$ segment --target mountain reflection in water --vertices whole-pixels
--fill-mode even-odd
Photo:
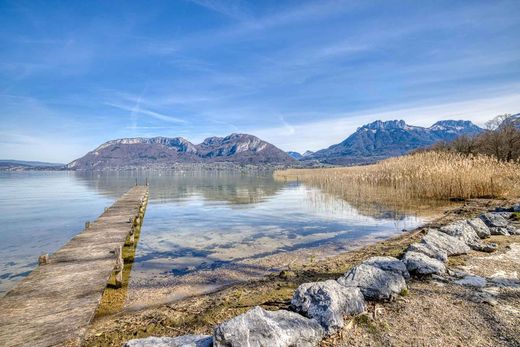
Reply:
[[[150,199],[135,257],[135,261],[130,278],[131,285],[141,286],[150,283],[155,285],[158,278],[170,278],[203,269],[213,269],[250,259],[301,249],[318,247],[329,244],[346,245],[365,237],[385,238],[420,224],[424,221],[412,211],[400,212],[385,207],[366,209],[358,209],[348,202],[318,189],[293,182],[275,181],[270,173],[260,174],[246,174],[238,172],[212,171],[159,172],[149,171],[124,171],[120,172],[26,172],[0,173],[0,206],[3,212],[0,217],[3,227],[0,233],[0,294],[11,288],[16,281],[25,276],[35,267],[38,256],[42,253],[52,253],[81,231],[86,220],[92,220],[134,184],[148,182],[150,186]]]

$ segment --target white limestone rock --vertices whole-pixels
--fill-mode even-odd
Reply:
[[[444,263],[448,262],[448,256],[446,251],[435,246],[435,245],[423,243],[413,243],[407,248],[407,252],[416,252],[424,254],[429,257],[436,259]]]
[[[324,335],[324,331],[318,322],[312,319],[306,318],[296,313],[284,310],[274,311],[267,311],[258,306],[245,313],[222,323],[215,328],[213,338],[215,347],[261,347],[265,346],[276,347],[313,347],[319,344]]]
[[[432,258],[422,253],[411,251],[409,251],[404,254],[403,261],[407,268],[410,273],[422,276],[427,275],[443,275],[446,271],[446,267],[444,263],[438,259]]]
[[[509,223],[505,217],[501,214],[497,212],[494,213],[492,212],[488,213],[483,213],[480,217],[488,227],[493,228],[503,228],[507,227]]]
[[[304,283],[297,288],[291,301],[291,305],[295,311],[300,313],[309,318],[312,318],[319,322],[327,334],[333,334],[344,326],[344,316],[362,313],[365,309],[365,300],[359,288],[341,286],[336,280],[328,280],[321,282]]]
[[[379,268],[385,271],[389,271],[397,273],[401,275],[406,279],[410,278],[410,275],[405,265],[398,259],[394,257],[386,256],[376,256],[370,258],[363,262],[365,264],[374,266]]]
[[[429,229],[427,233],[423,238],[421,242],[431,247],[435,247],[444,250],[448,256],[455,255],[467,254],[470,250],[469,246],[464,242],[455,237],[449,235],[441,232],[435,229]]]
[[[345,275],[338,279],[339,283],[347,287],[357,287],[361,290],[366,300],[391,300],[407,288],[404,277],[398,273],[390,271],[386,271],[374,266],[366,264],[361,264],[348,271]]]
[[[479,237],[479,238],[483,239],[487,238],[491,236],[491,232],[489,228],[484,222],[481,218],[474,218],[467,221],[468,223],[474,230]]]

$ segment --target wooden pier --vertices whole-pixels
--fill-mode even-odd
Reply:
[[[0,346],[79,346],[90,322],[94,315],[110,276],[115,275],[116,283],[121,283],[123,266],[122,249],[126,241],[133,242],[133,231],[141,225],[148,199],[148,186],[135,186],[122,196],[95,221],[86,223],[83,231],[72,239],[63,247],[50,256],[41,256],[39,260],[40,265],[28,276],[20,282],[0,300]]]

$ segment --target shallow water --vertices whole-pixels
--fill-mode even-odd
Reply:
[[[372,234],[378,238],[390,237],[404,229],[411,229],[422,223],[423,219],[411,213],[406,216],[386,208],[363,214],[347,202],[302,184],[273,181],[270,174],[260,175],[225,172],[148,172],[79,173],[73,172],[1,172],[0,178],[0,295],[9,289],[36,266],[39,254],[54,252],[82,229],[85,221],[94,219],[137,181],[141,183],[150,182],[150,199],[137,249],[131,276],[141,283],[158,276],[171,277],[187,274],[197,270],[211,269],[241,261],[294,250],[337,244],[348,244]]]

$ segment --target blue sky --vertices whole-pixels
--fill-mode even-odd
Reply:
[[[231,0],[111,1],[0,1],[0,158],[69,162],[109,139],[139,136],[184,136],[196,144],[208,136],[241,132],[252,133],[286,150],[316,150],[341,141],[362,124],[378,119],[403,119],[411,124],[427,126],[440,119],[470,119],[479,124],[498,114],[520,112],[520,1],[235,1]]]

